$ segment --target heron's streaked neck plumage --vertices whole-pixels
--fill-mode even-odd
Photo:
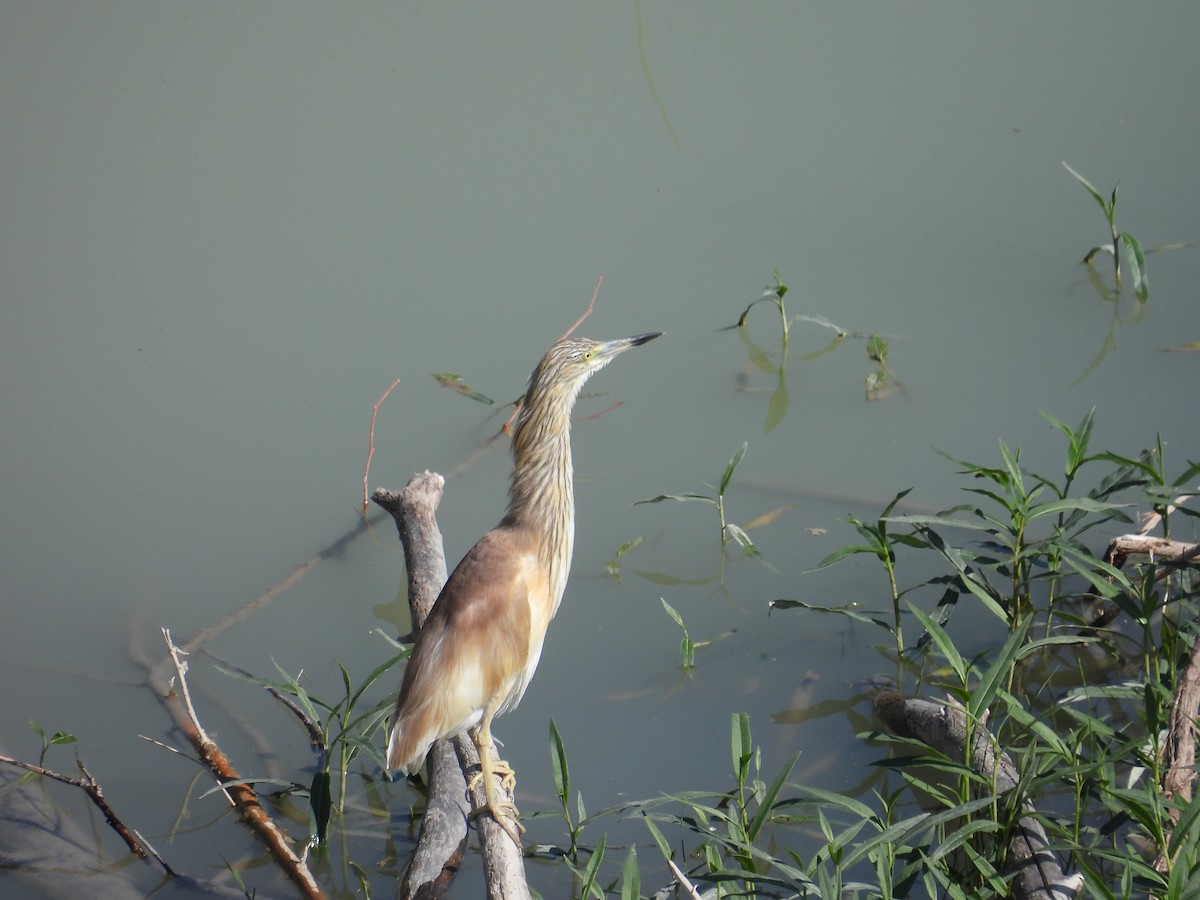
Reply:
[[[575,399],[581,386],[545,385],[540,382],[536,371],[514,429],[513,442],[514,463],[509,493],[508,509],[502,524],[525,532],[537,540],[539,557],[550,573],[555,610],[565,588],[573,551],[574,529],[573,470],[570,438],[570,421]]]

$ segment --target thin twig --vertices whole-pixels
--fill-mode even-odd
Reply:
[[[398,377],[383,393],[374,404],[372,411],[369,433],[369,449],[364,467],[361,514],[365,522],[369,506],[369,490],[368,486],[370,465],[375,451],[374,438],[377,415],[381,405],[388,396],[401,381]]]
[[[570,336],[592,313],[603,279],[603,274],[598,279],[591,299],[586,309],[575,322],[558,340],[562,340]],[[517,402],[513,412],[500,429],[501,433],[510,433],[511,426],[520,411],[524,397]]]
[[[570,336],[592,313],[604,276],[599,275],[590,303],[584,312],[576,321],[562,336],[560,340]]]

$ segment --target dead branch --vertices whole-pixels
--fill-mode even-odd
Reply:
[[[1129,556],[1146,556],[1152,564],[1161,564],[1161,568],[1156,574],[1156,580],[1181,567],[1194,564],[1200,554],[1200,544],[1191,544],[1143,534],[1128,534],[1113,538],[1103,557],[1104,561],[1118,568],[1122,567]]]
[[[144,860],[152,857],[159,863],[166,874],[174,878],[177,874],[153,848],[138,835],[126,826],[109,805],[98,782],[87,768],[81,757],[77,757],[76,763],[83,777],[76,778],[4,755],[0,755],[0,763],[20,768],[34,773],[81,789],[105,817],[107,823],[121,838],[132,853]]]
[[[368,494],[369,490],[368,486],[370,465],[375,451],[374,439],[377,416],[381,405],[388,396],[400,384],[400,379],[396,378],[377,400],[373,405],[369,433],[369,448],[364,467],[364,473],[362,481],[362,500],[361,515],[365,521],[369,505]]]
[[[417,846],[397,893],[402,898],[439,896],[447,887],[461,861],[466,842],[468,817],[471,807],[467,804],[465,771],[479,762],[472,740],[465,732],[451,741],[435,743],[427,760],[430,792]],[[441,535],[435,515],[444,487],[444,479],[436,473],[425,472],[414,476],[402,491],[376,490],[371,498],[394,517],[404,550],[409,584],[409,598],[415,633],[426,618],[445,581],[447,573]],[[489,898],[523,899],[530,897],[519,849],[500,825],[487,816],[477,818]]]
[[[966,750],[969,732],[966,714],[960,707],[907,698],[898,692],[886,691],[877,695],[874,702],[876,715],[892,733],[920,741],[953,759],[966,759],[969,765],[992,782],[998,796],[1019,785],[1019,774],[1007,754],[999,750],[994,738],[982,724],[974,723],[970,753]],[[1066,876],[1050,847],[1049,839],[1036,817],[1031,803],[1025,800],[1024,805],[1029,814],[1021,817],[1013,830],[1007,861],[1007,871],[1015,873],[1011,895],[1018,900],[1070,900],[1084,884],[1081,874]]]
[[[201,760],[222,787],[224,793],[247,825],[264,844],[287,876],[306,899],[324,900],[325,894],[303,860],[293,851],[290,839],[265,811],[252,787],[245,783],[230,761],[202,727],[194,709],[186,679],[187,664],[183,657],[186,653],[174,644],[167,629],[162,630],[177,678],[159,687],[158,696],[170,714],[177,728],[186,736],[198,753]]]

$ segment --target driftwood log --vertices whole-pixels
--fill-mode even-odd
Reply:
[[[998,749],[995,740],[984,726],[974,726],[971,750],[967,752],[968,733],[966,714],[961,708],[907,697],[897,692],[887,691],[876,696],[874,703],[876,715],[892,733],[921,741],[952,759],[965,759],[973,769],[991,780],[998,796],[1012,789],[1019,784],[1019,774],[1009,757]],[[1066,876],[1050,847],[1049,839],[1035,816],[1031,804],[1025,803],[1029,813],[1018,821],[1009,844],[1007,871],[1013,874],[1012,896],[1018,900],[1067,900],[1074,897],[1083,884],[1082,875]]]
[[[484,805],[482,784],[478,785],[468,803],[465,773],[478,771],[480,758],[472,740],[465,732],[449,741],[436,742],[428,755],[429,797],[414,856],[399,885],[398,898],[435,898],[444,893],[461,863],[467,839],[469,808]],[[405,554],[414,634],[419,630],[446,580],[447,572],[441,534],[436,521],[436,510],[443,494],[444,478],[436,473],[425,472],[413,476],[403,491],[375,490],[371,499],[394,517]],[[504,829],[487,814],[476,818],[489,899],[496,900],[528,900],[530,895],[525,876],[522,854]],[[501,797],[510,801],[514,799],[502,787]]]
[[[1165,799],[1187,805],[1193,798],[1197,773],[1197,722],[1200,715],[1200,642],[1195,642],[1173,692],[1167,732],[1163,742],[1163,780],[1161,791]],[[1120,569],[1130,557],[1145,557],[1156,569],[1153,576],[1155,581],[1162,581],[1169,575],[1183,568],[1200,565],[1200,544],[1191,544],[1141,533],[1123,535],[1113,539],[1104,555],[1104,561]],[[1161,872],[1167,872],[1172,862],[1161,852],[1154,865]],[[1169,804],[1168,815],[1173,825],[1178,823],[1180,816],[1179,808]],[[1147,522],[1148,527],[1157,524],[1157,519]],[[1176,504],[1191,498],[1183,496]]]

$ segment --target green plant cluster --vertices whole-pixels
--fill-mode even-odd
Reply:
[[[1106,522],[1127,527],[1135,510],[1150,508],[1167,537],[1194,524],[1195,511],[1173,502],[1200,473],[1200,464],[1188,463],[1178,478],[1167,477],[1161,441],[1137,458],[1090,450],[1093,413],[1073,428],[1046,417],[1068,442],[1061,476],[1029,473],[1020,463],[1020,452],[1001,445],[998,466],[956,461],[971,501],[934,516],[899,515],[902,491],[872,523],[849,519],[861,540],[827,556],[822,567],[864,554],[881,562],[892,599],[891,609],[877,611],[782,601],[774,607],[850,616],[888,631],[897,669],[894,688],[945,698],[964,713],[970,729],[1009,756],[1020,781],[1010,790],[959,754],[946,754],[912,738],[892,736],[863,719],[862,739],[887,751],[860,785],[844,794],[793,782],[798,755],[766,774],[746,714],[733,715],[729,787],[638,800],[587,818],[581,796],[572,818],[563,737],[552,730],[552,757],[570,839],[569,858],[580,897],[643,896],[635,847],[604,880],[607,836],[589,845],[584,832],[605,817],[640,818],[662,856],[682,871],[671,897],[1009,897],[1008,843],[1024,816],[1040,822],[1064,871],[1077,874],[1087,897],[1200,897],[1200,801],[1163,797],[1164,739],[1178,677],[1196,639],[1197,581],[1189,569],[1114,565],[1098,557],[1088,544]],[[996,628],[993,648],[969,655],[961,643],[978,644],[980,612]],[[695,663],[680,614],[667,608],[684,633],[683,664]],[[956,639],[956,613],[974,622],[967,635]],[[910,569],[927,575],[906,587],[903,574]]]

